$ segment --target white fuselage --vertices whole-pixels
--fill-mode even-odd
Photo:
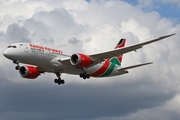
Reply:
[[[100,63],[93,66],[87,68],[81,69],[75,66],[67,64],[61,64],[60,59],[68,58],[71,57],[71,56],[63,54],[64,53],[60,50],[54,49],[48,47],[33,45],[35,44],[23,43],[17,43],[15,44],[11,44],[4,52],[4,56],[11,60],[17,60],[21,63],[23,63],[31,65],[38,66],[39,69],[45,72],[51,72],[56,73],[56,72],[72,74],[78,74],[78,75],[84,71],[86,71],[86,73],[90,75],[95,72],[99,70],[103,65],[103,63]],[[124,71],[117,71],[116,69],[112,69],[114,70],[107,76],[112,76],[117,75],[124,74]],[[101,77],[99,76],[93,76],[96,77]],[[111,66],[106,66],[109,67]]]

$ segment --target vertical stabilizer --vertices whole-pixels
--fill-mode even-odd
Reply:
[[[120,67],[121,65],[122,59],[122,55],[120,55],[118,56],[106,59],[103,64],[101,68],[94,73],[90,75],[96,77],[98,76],[99,77],[104,77],[108,76],[113,72],[116,67]],[[126,39],[120,39],[120,40],[116,46],[115,49],[117,49],[121,48],[125,46]]]
[[[116,49],[117,48],[121,48],[125,46],[126,39],[123,38],[121,39],[120,40],[115,48]]]
[[[115,49],[119,48],[123,48],[125,45],[126,41],[127,40],[123,38],[121,39],[120,40],[116,46]],[[116,56],[120,62],[121,64],[122,60],[122,56],[124,55],[118,55],[120,56]]]

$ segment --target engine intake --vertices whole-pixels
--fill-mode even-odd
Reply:
[[[71,64],[79,67],[89,67],[92,62],[91,58],[89,56],[79,53],[75,54],[72,55],[70,60]]]
[[[21,66],[19,69],[19,71],[20,75],[24,78],[34,79],[38,77],[39,76],[39,72],[37,68],[32,66]]]

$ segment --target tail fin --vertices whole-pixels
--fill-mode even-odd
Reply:
[[[121,48],[125,46],[126,39],[120,39],[120,40],[116,47],[115,46],[115,50],[117,48]]]
[[[124,47],[126,42],[126,39],[123,38],[121,39],[120,40],[115,48],[115,49]],[[122,56],[124,55],[118,55],[120,56],[116,56],[120,62],[121,64],[122,62]]]

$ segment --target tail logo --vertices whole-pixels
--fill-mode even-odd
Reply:
[[[124,47],[125,45],[126,39],[121,39],[115,48],[115,49]]]
[[[116,66],[117,64],[117,66],[121,66],[121,63],[118,57],[112,57],[114,58],[110,58],[106,60],[100,69],[95,72],[96,73],[91,74],[91,76],[96,77],[104,77],[108,76],[112,73]]]
[[[103,65],[102,65],[100,69],[99,69],[95,72],[91,74],[91,76],[96,77],[104,77],[108,76],[112,73],[116,66],[121,66],[122,60],[122,55],[118,55],[120,56],[113,57],[106,60],[105,61]],[[117,45],[116,45],[115,49],[124,47],[125,45],[126,39],[121,39]]]

